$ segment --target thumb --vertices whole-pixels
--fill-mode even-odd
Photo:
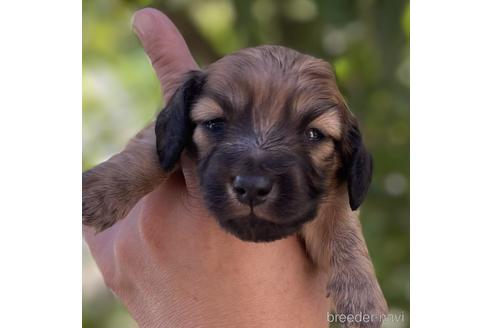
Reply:
[[[160,11],[152,8],[145,8],[136,12],[133,17],[133,30],[138,37],[145,51],[149,57],[160,82],[164,100],[167,101],[181,83],[183,74],[198,67],[191,54],[182,36],[170,19]]]

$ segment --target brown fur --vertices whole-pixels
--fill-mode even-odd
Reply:
[[[201,122],[221,117],[226,108],[233,108],[235,112],[250,110],[253,116],[254,130],[263,149],[254,155],[260,159],[264,151],[288,152],[293,150],[279,140],[275,140],[275,124],[282,120],[296,121],[313,111],[325,111],[309,123],[309,127],[319,129],[330,139],[326,142],[310,149],[309,154],[315,169],[325,174],[326,178],[324,182],[327,192],[314,220],[304,224],[299,234],[305,243],[307,252],[315,264],[328,273],[327,295],[331,298],[335,312],[342,314],[366,314],[374,316],[372,321],[348,325],[352,327],[381,327],[381,317],[387,313],[387,306],[376,277],[363,236],[357,212],[352,211],[349,205],[346,182],[340,180],[340,172],[343,168],[343,156],[352,151],[348,141],[348,130],[358,122],[348,109],[344,100],[336,85],[335,78],[330,66],[324,61],[280,47],[268,46],[242,50],[221,59],[207,68],[207,89],[191,110],[191,119],[197,125],[193,133],[193,140],[197,150],[196,158],[198,162],[212,150],[213,142],[204,131]],[[102,230],[124,217],[137,201],[167,177],[158,166],[154,138],[144,139],[150,142],[144,144],[141,139],[132,140],[124,151],[83,175],[83,222]],[[260,205],[257,210],[260,215],[270,221],[275,222],[278,218],[271,215],[265,205]],[[234,201],[230,208],[239,213],[247,213],[249,207]],[[151,133],[149,127],[141,133]],[[287,107],[290,114],[286,116]]]
[[[194,107],[191,113],[191,117],[194,122],[201,122],[213,119],[219,117],[223,115],[223,111],[219,105],[216,102],[209,98],[205,98],[198,102]]]

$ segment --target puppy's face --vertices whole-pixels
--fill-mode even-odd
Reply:
[[[364,149],[355,120],[348,111],[336,86],[334,76],[328,64],[318,59],[281,47],[268,46],[243,50],[223,58],[203,72],[192,72],[186,81],[159,116],[156,124],[157,146],[161,165],[168,170],[172,169],[182,150],[187,149],[196,162],[204,199],[221,226],[243,240],[260,241],[276,240],[298,231],[303,224],[315,218],[321,203],[331,193],[338,192],[345,182],[352,210],[360,205],[369,185],[372,166],[370,156]]]

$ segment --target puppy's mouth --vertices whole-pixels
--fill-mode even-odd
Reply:
[[[281,239],[298,232],[305,220],[301,220],[285,223],[278,223],[270,221],[256,215],[252,209],[249,215],[222,220],[219,220],[219,224],[227,231],[231,233],[240,239],[245,241],[262,242],[270,242],[276,240]]]
[[[208,209],[213,213],[217,221],[222,228],[243,241],[262,242],[269,242],[284,238],[299,232],[303,224],[315,218],[318,206],[318,199],[307,194],[305,188],[298,186],[294,178],[288,175],[282,176],[282,179],[278,178],[266,193],[259,193],[265,189],[262,183],[261,176],[245,176],[251,179],[239,180],[251,185],[234,185],[236,179],[229,181],[222,171],[219,175],[218,170],[209,172],[205,171],[201,172],[201,184]]]

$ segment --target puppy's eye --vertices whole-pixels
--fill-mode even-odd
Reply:
[[[325,138],[325,137],[321,131],[315,128],[311,128],[306,131],[306,136],[308,140],[308,141],[315,142],[320,141]]]
[[[213,132],[219,132],[223,130],[225,125],[225,123],[224,119],[219,118],[211,120],[207,121],[206,121],[202,124],[206,127],[205,128]]]

